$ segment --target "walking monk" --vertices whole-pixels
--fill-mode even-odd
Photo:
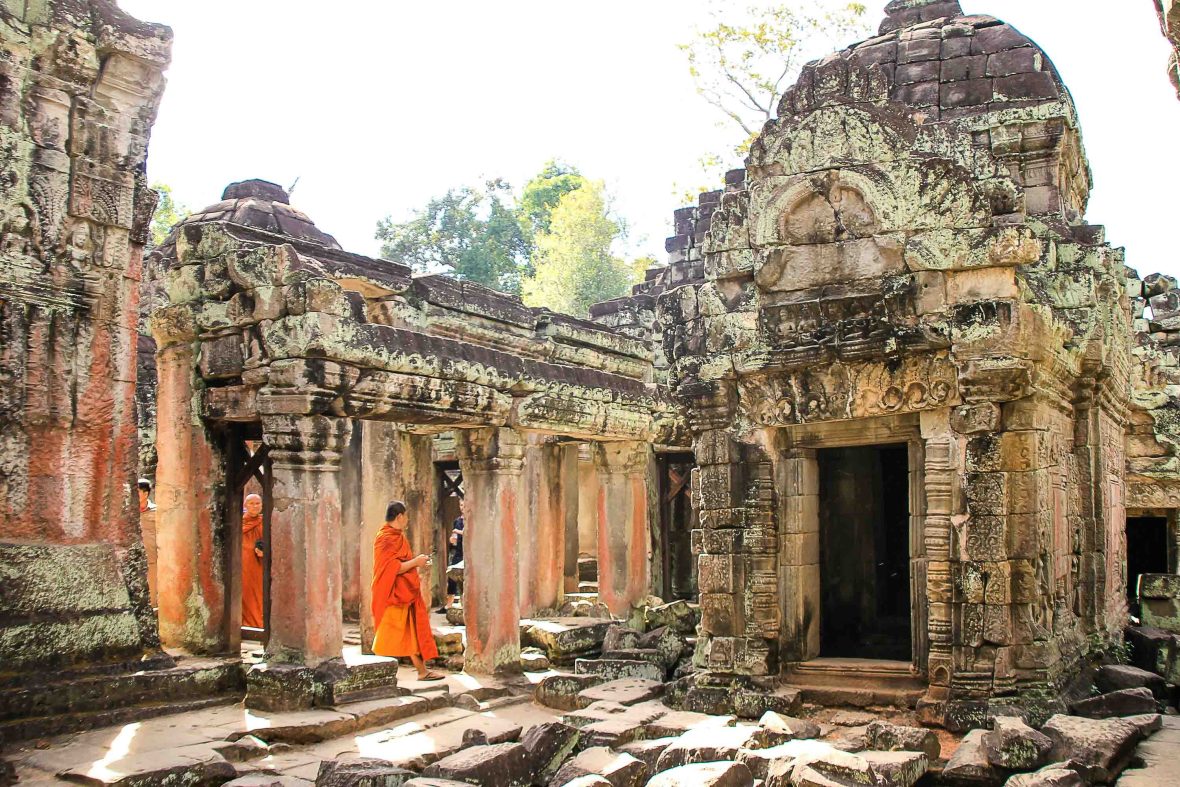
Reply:
[[[381,656],[409,657],[417,671],[420,680],[441,680],[444,676],[427,668],[425,662],[439,656],[430,627],[428,611],[421,594],[418,568],[431,565],[430,558],[422,553],[414,557],[405,532],[408,522],[405,503],[394,501],[388,505],[385,522],[375,540],[374,575],[372,586],[372,612],[376,631],[372,652]]]
[[[241,544],[242,562],[242,615],[241,626],[259,629],[264,628],[263,611],[263,537],[262,498],[256,494],[249,494],[244,501],[244,512],[242,516],[242,540]]]

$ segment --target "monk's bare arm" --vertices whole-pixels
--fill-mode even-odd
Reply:
[[[424,555],[420,555],[407,561],[402,561],[399,565],[397,571],[399,575],[411,570],[418,568],[426,563],[426,559]]]

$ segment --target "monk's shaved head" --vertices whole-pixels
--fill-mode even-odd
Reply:
[[[262,499],[260,495],[256,494],[250,494],[245,497],[245,502],[249,502],[252,500],[256,500],[260,502]]]

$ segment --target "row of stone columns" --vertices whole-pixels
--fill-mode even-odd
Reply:
[[[364,643],[371,643],[374,627],[369,610],[374,540],[389,500],[404,499],[411,514],[410,535],[415,551],[434,553],[445,571],[446,538],[436,525],[437,488],[429,435],[414,435],[388,423],[277,411],[262,416],[264,442],[271,447],[273,502],[270,532],[271,584],[268,662],[313,666],[342,655],[342,575],[341,458],[354,428],[362,429],[359,457],[360,538],[347,540],[359,549],[360,618]],[[578,445],[504,428],[458,430],[458,454],[464,478],[466,669],[477,674],[510,670],[519,666],[519,620],[541,609],[558,606],[576,577],[579,488]],[[199,653],[226,652],[238,648],[240,617],[233,578],[239,571],[237,533],[218,532],[225,519],[225,460],[208,428],[190,407],[194,392],[190,345],[176,345],[161,354],[159,512],[161,633],[165,643]],[[650,445],[637,442],[595,444],[600,599],[616,614],[624,615],[647,594],[651,500],[648,485]],[[569,559],[569,541],[574,541],[574,560]]]

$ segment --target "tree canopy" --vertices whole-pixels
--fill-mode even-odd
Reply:
[[[529,272],[527,257],[529,242],[517,217],[509,185],[500,180],[491,180],[479,191],[466,187],[448,190],[442,197],[433,198],[407,222],[395,224],[389,216],[378,223],[376,237],[382,241],[381,256],[410,265],[415,271],[450,275],[511,293],[519,292],[521,277]]]
[[[697,92],[720,113],[726,123],[741,129],[742,135],[731,151],[716,151],[701,158],[700,164],[712,180],[709,188],[717,186],[722,172],[745,157],[753,140],[767,121],[775,117],[781,96],[797,77],[805,59],[820,54],[819,48],[831,49],[867,34],[864,3],[839,0],[796,0],[789,4],[751,6],[743,10],[735,10],[729,2],[718,3],[713,10],[714,26],[696,33],[692,40],[682,45]]]
[[[174,225],[188,216],[192,212],[185,207],[177,204],[173,197],[171,187],[165,184],[157,182],[151,186],[159,195],[157,206],[150,225],[151,247],[158,247],[163,243]]]
[[[603,184],[599,182],[587,182],[561,196],[549,217],[549,230],[536,236],[533,274],[524,281],[523,300],[527,305],[542,306],[558,312],[581,316],[587,315],[592,304],[627,294],[636,279],[634,267],[612,254],[612,246],[621,233],[621,223],[608,214]]]
[[[414,212],[409,220],[399,223],[388,217],[378,223],[377,238],[382,241],[382,256],[409,265],[416,271],[445,274],[521,296],[526,304],[578,315],[586,315],[590,304],[625,294],[650,260],[629,263],[613,255],[612,247],[623,235],[623,221],[611,213],[603,183],[586,179],[576,167],[552,159],[525,184],[518,199],[503,180],[488,181],[482,191],[467,187],[453,188]]]

